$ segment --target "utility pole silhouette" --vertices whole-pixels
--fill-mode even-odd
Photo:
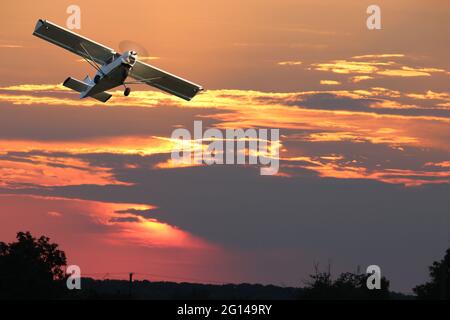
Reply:
[[[131,298],[132,294],[132,285],[133,277],[134,273],[132,272],[130,272],[129,275],[129,298]]]

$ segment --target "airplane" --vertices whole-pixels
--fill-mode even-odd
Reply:
[[[39,19],[36,24],[33,35],[65,49],[80,56],[93,67],[97,71],[93,79],[88,76],[82,81],[69,77],[63,83],[64,86],[80,93],[80,99],[90,97],[106,103],[111,97],[111,94],[105,91],[124,85],[124,95],[129,96],[131,89],[126,85],[133,84],[146,84],[186,100],[189,101],[199,92],[203,90],[203,87],[145,63],[139,60],[137,52],[132,50],[120,54],[114,50],[59,26],[47,20]],[[127,81],[128,77],[134,78],[136,81]]]

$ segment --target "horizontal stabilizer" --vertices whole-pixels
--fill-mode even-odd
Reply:
[[[69,77],[64,81],[63,86],[64,86],[78,92],[82,92],[88,89],[88,85],[85,83],[76,79]]]
[[[99,93],[92,96],[92,97],[102,102],[104,102],[108,101],[111,97],[112,95],[106,92],[101,92]]]
[[[69,77],[64,81],[63,86],[64,86],[80,93],[85,91],[90,87],[85,83],[83,82],[73,78]],[[105,102],[109,100],[109,99],[112,95],[106,92],[100,92],[100,93],[90,96],[102,102]]]

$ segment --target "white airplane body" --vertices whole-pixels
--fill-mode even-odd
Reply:
[[[181,78],[138,60],[136,51],[127,51],[122,54],[118,54],[114,50],[93,41],[61,27],[48,21],[39,19],[32,34],[70,51],[84,58],[90,65],[94,67],[97,71],[93,79],[88,76],[82,81],[70,77],[65,80],[63,85],[80,93],[80,98],[92,97],[100,101],[105,102],[112,96],[106,91],[122,85],[125,87],[124,95],[128,96],[131,90],[126,84],[139,83],[144,83],[189,101],[199,92],[203,90],[201,86]],[[135,81],[125,81],[129,77],[136,79]]]

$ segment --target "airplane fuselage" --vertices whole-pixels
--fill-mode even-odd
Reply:
[[[89,97],[94,95],[111,89],[124,84],[125,81],[128,76],[131,69],[134,65],[136,61],[136,52],[132,51],[127,51],[120,56],[115,58],[110,62],[102,66],[95,75],[94,79],[86,78],[84,82],[89,85],[89,88],[85,91],[81,93],[81,98]]]

